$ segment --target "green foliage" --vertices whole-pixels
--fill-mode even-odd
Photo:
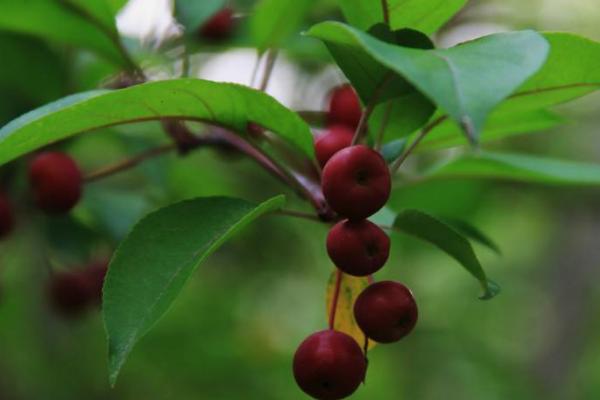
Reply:
[[[563,185],[592,186],[600,185],[600,165],[558,160],[528,155],[482,152],[466,155],[442,165],[434,168],[426,174],[430,178],[454,178],[458,177],[486,179],[496,179],[554,185]]]
[[[277,196],[259,205],[237,199],[220,197],[189,200],[166,207],[148,215],[138,223],[114,254],[104,286],[103,305],[104,320],[109,342],[109,363],[110,379],[113,385],[121,368],[136,342],[151,328],[168,309],[198,265],[228,239],[261,215],[280,208],[284,202],[284,196]]]
[[[200,1],[194,0],[176,0],[174,3],[175,16],[178,22],[183,25],[187,33],[193,34],[199,27],[224,6],[226,0],[204,0]]]
[[[441,2],[436,0],[339,0],[340,7],[349,23],[361,29],[365,30],[375,24],[384,20],[384,14],[383,5],[387,6],[390,25],[393,29],[410,28],[429,33],[433,33],[438,29],[465,5],[466,0],[448,0]]]
[[[65,0],[64,3],[71,6],[87,19],[96,24],[110,36],[118,37],[118,33],[116,25],[115,13],[111,6],[107,0]]]
[[[272,130],[298,149],[311,156],[313,152],[312,143],[312,136],[306,124],[295,114],[264,93],[239,85],[213,82],[195,79],[181,79],[148,83],[116,91],[101,90],[70,96],[30,112],[4,126],[0,131],[0,163],[4,163],[28,152],[73,135],[95,129],[112,125],[160,119],[170,117],[208,122],[226,127],[243,135],[247,133],[248,123],[253,122]]]
[[[256,7],[250,21],[250,27],[254,42],[259,52],[263,52],[269,48],[277,48],[290,36],[294,33],[296,33],[304,21],[306,15],[314,4],[315,0],[261,0]]]
[[[481,298],[485,300],[494,297],[499,291],[499,287],[488,279],[470,243],[463,235],[453,228],[445,223],[429,215],[417,210],[405,210],[398,214],[394,223],[394,227],[400,231],[417,237],[434,245],[449,255],[457,261],[472,275],[479,281],[483,289],[484,293]]]
[[[0,30],[4,30],[36,36],[60,43],[89,49],[101,55],[115,64],[125,67],[129,66],[127,62],[114,39],[107,35],[104,28],[87,19],[78,12],[58,1],[38,0],[30,0],[26,2],[9,0],[0,0]],[[77,4],[86,4],[86,9],[92,9],[91,3],[78,1]]]
[[[335,22],[325,22],[312,27],[308,33],[325,41],[353,48],[359,48],[367,52],[380,63],[402,75],[451,116],[462,128],[472,140],[476,140],[484,124],[488,114],[540,68],[546,59],[549,47],[545,39],[536,32],[528,31],[505,33],[492,35],[448,49],[423,50],[394,46],[349,26]]]

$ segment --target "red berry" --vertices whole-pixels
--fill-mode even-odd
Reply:
[[[351,85],[347,84],[338,87],[334,89],[331,96],[328,117],[328,122],[331,124],[341,124],[349,126],[351,129],[355,129],[359,124],[362,114],[362,108],[358,97]]]
[[[0,238],[4,238],[11,232],[14,227],[14,218],[12,208],[10,203],[7,197],[0,191]]]
[[[351,221],[346,220],[338,223],[331,229],[328,235],[326,244],[328,253],[332,261],[339,269],[348,274],[355,276],[366,276],[374,273],[380,269],[388,259],[390,246],[390,239],[381,228],[367,220]]]
[[[49,282],[48,293],[50,302],[55,311],[64,316],[69,317],[75,317],[81,315],[90,306],[90,289],[87,277],[80,271],[70,271],[68,272],[61,272],[54,275]]]
[[[332,330],[326,330],[312,334],[302,342],[295,354],[293,364],[293,371],[297,383],[304,392],[317,399],[324,400],[342,399],[352,394],[364,380],[366,371],[366,359],[360,347],[353,338],[343,333]]]
[[[222,40],[227,38],[230,36],[234,26],[233,11],[231,8],[224,8],[212,16],[200,29],[200,34],[203,38],[211,40]]]
[[[391,187],[391,178],[388,167],[379,153],[363,145],[357,145],[340,150],[327,162],[322,175],[322,187],[324,196],[332,209],[341,215],[354,220],[367,218],[383,207],[389,198]]]
[[[390,281],[382,281],[371,285],[362,292],[357,299],[354,306],[354,315],[357,323],[365,335],[377,342],[388,343],[398,341],[412,331],[418,319],[417,305],[411,292],[407,287],[399,283]]]
[[[76,205],[80,198],[82,190],[82,177],[79,169],[76,163],[66,154],[55,152],[46,152],[36,156],[30,165],[29,172],[29,178],[38,206],[43,210],[49,213],[65,213],[71,209]]]
[[[335,125],[330,127],[328,131],[318,137],[315,143],[315,151],[317,159],[321,167],[324,167],[328,160],[337,152],[342,149],[350,146],[354,135],[354,132],[348,127],[341,125]]]
[[[101,304],[102,298],[102,290],[104,283],[105,277],[108,270],[108,261],[102,261],[93,263],[84,270],[89,290],[89,295],[92,302],[96,304]]]

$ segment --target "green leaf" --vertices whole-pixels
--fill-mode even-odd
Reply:
[[[499,247],[489,236],[484,233],[478,228],[466,221],[460,219],[452,218],[442,218],[443,221],[465,237],[474,241],[490,249],[499,255],[501,255],[501,251]]]
[[[600,186],[600,165],[577,162],[565,161],[528,155],[481,152],[482,153],[465,155],[446,164],[436,167],[425,175],[431,178],[471,178],[494,179],[554,185]]]
[[[406,137],[401,139],[394,140],[384,145],[381,149],[381,153],[386,163],[390,164],[399,157],[404,151],[406,147],[407,143]]]
[[[327,42],[350,48],[357,48],[365,51],[380,63],[402,75],[452,117],[465,131],[471,139],[475,140],[480,132],[489,113],[520,86],[542,66],[548,53],[549,45],[541,35],[532,31],[523,31],[490,35],[449,49],[422,50],[391,45],[356,29],[338,22],[325,22],[312,27],[308,33]]]
[[[227,240],[257,218],[282,206],[284,202],[284,196],[277,196],[257,206],[243,200],[223,197],[205,198],[184,201],[161,209],[142,219],[117,249],[110,264],[103,291],[103,312],[109,347],[109,380],[113,386],[119,372],[134,345],[166,312],[198,265]]]
[[[490,299],[499,293],[499,287],[488,279],[469,241],[462,235],[454,229],[445,223],[429,215],[417,210],[406,210],[399,213],[394,224],[394,228],[428,242],[436,246],[460,263],[467,271],[479,281],[483,289],[484,293],[481,299]]]
[[[526,133],[537,132],[541,132],[557,126],[565,122],[565,119],[553,112],[546,110],[536,110],[519,113],[493,112],[490,116],[480,137],[482,143],[498,140]],[[431,131],[419,145],[416,151],[421,151],[435,149],[440,149],[468,144],[468,142],[458,127],[451,120],[446,120]]]
[[[512,112],[522,112],[544,108],[580,97],[600,89],[600,43],[568,33],[548,33],[543,34],[552,47],[547,61],[543,68],[523,85],[508,101],[499,108],[499,112],[507,113]]]
[[[315,0],[263,0],[258,3],[250,21],[250,29],[256,46],[261,53],[270,48],[276,48],[293,33],[297,33],[306,15],[313,5]]]
[[[204,0],[200,1],[196,0],[175,0],[175,17],[184,27],[187,33],[194,33],[200,26],[221,9],[225,6],[225,0]]]
[[[393,29],[406,28],[410,28],[428,33],[433,33],[438,29],[465,5],[466,0],[447,0],[443,1],[435,0],[386,0],[388,10],[390,25]],[[361,29],[365,30],[375,24],[384,21],[383,12],[382,1],[376,0],[339,0],[340,7],[349,23]]]
[[[43,39],[84,48],[94,51],[117,65],[128,66],[116,43],[108,36],[104,30],[88,20],[75,11],[57,1],[39,0],[18,1],[10,0],[0,0],[0,30],[3,30],[37,36]]]
[[[117,31],[115,14],[112,9],[111,5],[105,0],[63,0],[65,6],[70,5],[86,19],[92,21],[104,30],[108,36],[118,37],[118,31]]]
[[[115,16],[116,16],[121,9],[127,4],[128,0],[106,0],[106,1],[112,12]]]
[[[313,153],[313,138],[308,126],[293,112],[283,106],[271,97],[261,92],[241,85],[226,83],[219,83],[196,79],[179,79],[153,82],[113,91],[103,90],[84,93],[70,96],[30,112],[13,121],[0,129],[0,164],[56,141],[80,133],[99,128],[113,125],[167,118],[175,118],[200,121],[222,126],[240,134],[246,134],[248,122],[253,122],[278,134],[290,144],[312,157]]]

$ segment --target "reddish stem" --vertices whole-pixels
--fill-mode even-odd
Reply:
[[[329,321],[329,329],[332,330],[334,329],[335,320],[337,311],[337,307],[338,303],[342,280],[343,278],[343,274],[340,270],[336,268],[336,280],[334,292],[330,310]]]

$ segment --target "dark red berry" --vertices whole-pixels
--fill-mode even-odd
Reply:
[[[380,269],[388,259],[390,246],[390,239],[381,228],[367,220],[351,221],[347,220],[338,223],[331,229],[328,235],[326,244],[328,253],[334,264],[341,270],[349,275],[358,276],[366,276],[374,273]]]
[[[331,124],[342,124],[354,129],[358,126],[362,115],[362,108],[358,97],[351,85],[345,84],[334,89],[331,94],[328,116],[328,122]]]
[[[364,380],[366,371],[366,362],[365,357],[360,347],[353,338],[343,333],[331,329],[313,334],[303,341],[295,353],[293,364],[293,371],[297,383],[303,391],[314,398],[321,400],[332,400],[345,398],[353,393]]]
[[[354,220],[367,218],[383,207],[389,198],[391,187],[391,176],[387,165],[379,153],[363,145],[356,145],[338,151],[326,164],[322,175],[322,187],[324,196],[332,209],[341,215]]]
[[[76,271],[62,272],[58,273],[51,277],[48,288],[48,292],[50,303],[54,310],[58,313],[66,317],[75,317],[80,316],[83,312],[87,310],[90,305],[90,290],[89,281],[86,275],[78,270]]]
[[[74,207],[78,202],[80,198],[82,190],[82,177],[79,169],[76,163],[66,154],[55,152],[48,152],[37,155],[30,164],[29,173],[29,178],[38,206],[43,210],[49,213],[65,213]]]
[[[12,208],[10,203],[8,199],[4,193],[0,192],[0,239],[6,237],[13,230],[14,226],[14,218]]]
[[[354,315],[357,323],[365,335],[377,342],[388,343],[398,341],[412,331],[418,319],[417,305],[411,292],[407,287],[399,283],[390,281],[382,281],[371,285],[362,292],[357,299],[354,306]]]
[[[216,41],[226,39],[230,36],[233,30],[234,26],[233,10],[230,8],[224,8],[212,16],[200,29],[200,34],[203,38]]]
[[[84,271],[85,277],[86,277],[89,290],[90,301],[97,305],[101,304],[102,298],[102,290],[104,282],[108,269],[108,261],[98,261],[100,262],[95,262],[88,266]]]
[[[340,150],[350,146],[354,135],[354,131],[348,127],[341,125],[335,125],[330,127],[327,131],[318,137],[315,143],[315,151],[317,159],[321,167],[324,167],[329,159]]]

